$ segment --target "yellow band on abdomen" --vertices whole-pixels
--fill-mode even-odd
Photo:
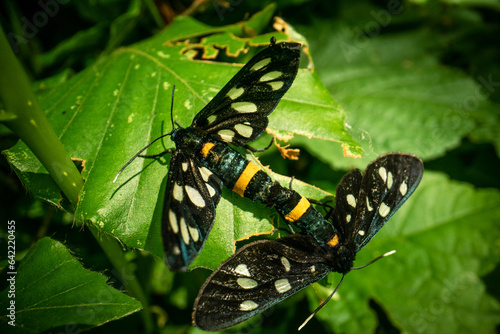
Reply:
[[[285,219],[289,221],[294,222],[298,220],[306,212],[310,205],[310,203],[306,198],[302,196],[299,202],[292,211],[285,215]]]
[[[241,196],[244,197],[244,193],[247,186],[254,176],[260,169],[257,165],[251,162],[249,162],[235,184],[232,190]]]

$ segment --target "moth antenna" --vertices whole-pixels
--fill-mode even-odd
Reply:
[[[371,261],[359,267],[354,267],[350,270],[356,270],[364,268],[385,257],[389,256],[395,253],[396,251],[397,250],[392,250],[377,257]]]
[[[345,274],[344,273],[340,281],[334,290],[314,311],[302,324],[298,329],[299,332],[315,315],[318,311],[326,305],[336,292],[342,283],[345,276]]]
[[[171,118],[172,130],[176,129],[175,128],[173,114],[174,97],[175,87],[175,85],[173,85],[171,101]]]
[[[167,136],[171,136],[175,129],[175,125],[173,117],[173,109],[174,99],[175,85],[174,85],[172,90],[171,107],[171,115],[172,131],[168,133],[158,137],[148,144],[133,156],[119,171],[115,177],[113,181],[114,184],[115,182],[119,176],[127,166],[131,164],[137,157],[141,155],[141,153],[158,140]]]
[[[148,144],[134,155],[120,170],[115,177],[113,181],[113,183],[116,181],[119,176],[127,166],[131,164],[140,154],[158,140],[167,136],[170,136],[172,133],[172,131],[170,132],[159,137],[158,137]]]
[[[338,289],[343,281],[345,275],[344,273],[340,281],[334,290],[325,301],[318,306],[315,310],[304,322],[298,329],[300,331],[314,316],[319,310],[325,306],[327,302],[331,299]],[[379,256],[366,264],[359,267],[355,267],[350,270],[356,270],[361,269],[369,265],[370,265],[384,257],[389,256],[395,253],[396,251],[397,250],[393,250]]]

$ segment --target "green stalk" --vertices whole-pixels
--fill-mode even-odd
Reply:
[[[32,90],[26,73],[12,51],[3,31],[0,25],[0,99],[5,110],[0,110],[0,118],[31,150],[43,165],[72,204],[76,206],[79,192],[83,187],[83,179],[42,111]],[[121,248],[116,240],[110,236],[103,234],[99,234],[97,230],[91,226],[90,230],[116,269],[124,279],[125,285],[130,294],[139,300],[143,306],[142,315],[145,326],[145,333],[153,332],[154,323],[148,307],[148,300]]]
[[[146,7],[148,10],[154,21],[159,29],[162,29],[165,25],[165,23],[163,19],[158,10],[158,7],[153,0],[145,0],[144,2]]]
[[[83,179],[41,109],[31,88],[29,80],[22,66],[14,54],[1,27],[0,28],[0,99],[5,110],[0,111],[0,118],[31,150],[46,169],[56,183],[72,204],[76,206],[78,199],[78,195],[83,186]]]

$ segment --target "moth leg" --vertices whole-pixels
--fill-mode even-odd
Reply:
[[[286,223],[290,232],[292,233],[290,234],[294,234],[296,233],[293,228],[291,224],[287,221],[286,222]]]
[[[331,201],[323,202],[312,199],[308,199],[310,203],[324,207],[327,212],[326,216],[325,214],[325,219],[329,219],[333,213],[334,209],[334,208],[332,205],[326,204]]]
[[[289,184],[289,189],[292,190],[293,190],[292,185],[293,180],[294,182],[294,177],[292,174]]]
[[[287,221],[285,221],[287,225],[288,229],[286,228],[281,227],[277,227],[276,230],[281,231],[283,231],[290,235],[294,234],[296,233],[293,228],[291,224]]]

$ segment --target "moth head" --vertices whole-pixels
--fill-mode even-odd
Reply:
[[[351,246],[348,244],[339,243],[332,247],[329,242],[325,250],[326,252],[325,257],[329,263],[333,271],[345,274],[349,272],[353,266],[353,261],[354,263],[356,253],[355,250],[354,245]]]

